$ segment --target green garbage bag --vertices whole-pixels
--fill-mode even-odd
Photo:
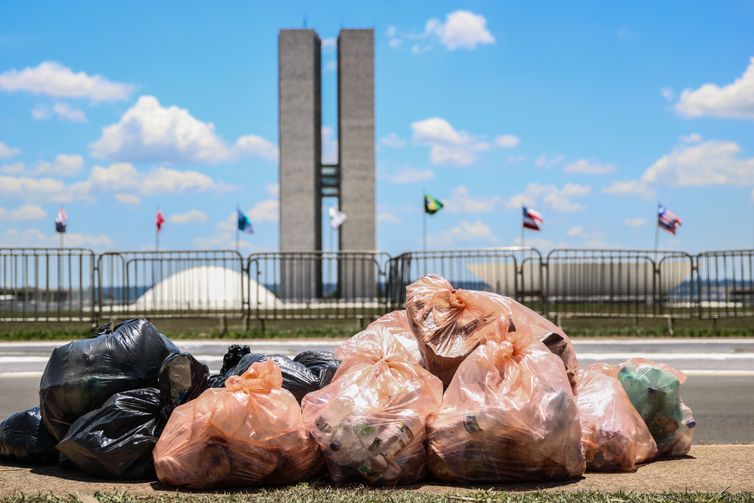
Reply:
[[[667,455],[674,456],[687,454],[691,445],[693,434],[693,429],[696,425],[691,409],[682,402],[679,388],[686,378],[684,374],[668,365],[640,358],[625,361],[620,367],[618,378],[632,403],[645,422],[657,445],[659,455]]]

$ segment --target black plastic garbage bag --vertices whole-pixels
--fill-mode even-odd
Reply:
[[[13,414],[0,423],[0,458],[36,464],[45,464],[58,462],[58,454],[55,450],[56,441],[48,431],[42,421],[39,407],[34,407],[25,411]]]
[[[71,425],[67,434],[57,446],[58,450],[79,468],[91,474],[102,477],[121,479],[134,478],[143,478],[153,473],[152,450],[166,421],[162,416],[163,405],[160,398],[160,391],[155,388],[144,388],[115,394],[99,408],[82,416]]]
[[[293,361],[302,364],[315,374],[319,382],[319,388],[325,387],[329,384],[340,365],[340,360],[336,359],[334,353],[326,351],[304,351],[295,356]]]
[[[161,397],[164,405],[175,407],[198,397],[208,386],[209,370],[207,365],[196,360],[190,353],[175,353],[169,355],[162,364],[158,380]]]
[[[220,374],[224,374],[237,365],[243,356],[251,353],[249,345],[230,345],[227,351],[223,358],[223,365],[220,371]]]
[[[250,353],[242,357],[238,364],[223,375],[219,376],[212,376],[210,379],[210,387],[216,388],[224,386],[226,380],[233,375],[241,375],[254,363],[268,359],[273,361],[277,364],[281,371],[283,380],[282,387],[292,393],[300,403],[304,395],[320,388],[318,376],[301,363],[296,362],[287,356],[281,355],[267,355],[254,353]]]
[[[102,328],[96,332],[94,338],[74,341],[54,350],[43,374],[40,386],[40,409],[45,426],[56,439],[62,439],[71,423],[87,413],[98,408],[115,393],[148,387],[156,387],[158,374],[163,361],[169,354],[178,352],[178,348],[146,319],[132,319],[119,324],[111,333]]]
[[[143,478],[153,474],[152,450],[174,408],[197,397],[204,390],[208,375],[208,368],[188,353],[170,354],[163,363],[159,378],[159,389],[150,387],[115,394],[99,408],[84,415],[71,425],[65,438],[58,444],[57,449],[79,468],[93,475],[119,479]]]

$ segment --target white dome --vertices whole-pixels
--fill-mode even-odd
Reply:
[[[276,304],[277,298],[268,289],[245,276],[243,272],[219,266],[198,266],[180,271],[164,279],[148,290],[135,301],[133,308],[144,311],[161,310],[242,310],[243,304],[244,292],[249,291],[251,308],[260,305],[271,307]]]

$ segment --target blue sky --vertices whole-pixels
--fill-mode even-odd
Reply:
[[[164,2],[6,2],[0,3],[0,246],[55,246],[53,219],[62,203],[70,216],[68,244],[97,249],[147,249],[154,245],[154,213],[158,204],[168,218],[160,245],[175,249],[234,247],[232,214],[237,203],[250,212],[257,233],[243,238],[243,252],[277,248],[277,30],[308,25],[323,37],[323,111],[325,157],[333,152],[337,112],[334,38],[342,26],[375,28],[378,247],[392,253],[421,247],[421,195],[424,190],[446,202],[445,210],[429,218],[430,248],[462,248],[516,245],[520,237],[520,205],[529,204],[546,218],[542,233],[527,233],[527,242],[543,249],[564,246],[647,248],[653,246],[655,206],[659,200],[684,219],[678,237],[662,234],[661,247],[691,251],[752,247],[754,236],[754,2],[484,2]]]

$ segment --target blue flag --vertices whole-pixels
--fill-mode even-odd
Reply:
[[[248,216],[239,209],[237,209],[237,229],[241,232],[250,233],[248,234],[253,234],[254,230],[253,229],[252,223]]]

